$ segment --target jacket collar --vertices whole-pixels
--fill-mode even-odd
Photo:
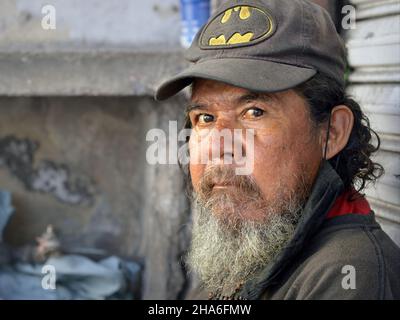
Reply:
[[[302,249],[308,240],[318,231],[326,216],[334,204],[338,196],[342,193],[344,188],[342,180],[329,163],[328,161],[324,161],[321,166],[316,179],[311,193],[304,207],[303,213],[297,226],[293,237],[285,248],[258,276],[246,283],[241,291],[237,295],[245,299],[256,299],[262,294],[265,289],[295,257]]]
[[[359,194],[354,188],[350,188],[342,193],[336,200],[334,204],[326,216],[326,219],[330,219],[351,214],[363,215],[367,215],[371,213],[371,208],[368,202],[363,195]],[[355,198],[349,202],[350,197]]]

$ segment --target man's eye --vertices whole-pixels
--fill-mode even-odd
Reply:
[[[198,117],[198,121],[201,123],[209,123],[213,121],[214,121],[214,116],[213,116],[209,114],[200,114]]]
[[[260,117],[263,115],[264,115],[265,111],[256,107],[252,107],[245,112],[244,116],[247,117],[255,118]]]

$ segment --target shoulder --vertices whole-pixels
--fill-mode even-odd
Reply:
[[[302,255],[293,284],[292,290],[296,290],[296,298],[301,299],[376,299],[399,298],[400,284],[397,276],[400,271],[400,250],[382,230],[379,225],[368,217],[339,217],[326,224],[316,236],[309,241],[308,247]]]

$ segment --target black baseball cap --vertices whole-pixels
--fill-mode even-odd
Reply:
[[[340,85],[344,85],[344,76],[346,64],[345,46],[335,27],[328,12],[320,6],[306,0],[226,0],[216,11],[199,31],[195,37],[190,47],[185,53],[185,58],[190,62],[190,66],[185,70],[162,83],[158,88],[155,95],[156,100],[164,100],[174,95],[184,88],[188,86],[197,78],[215,80],[252,91],[270,93],[287,90],[295,87],[305,82],[311,78],[318,72],[324,73],[337,81]]]

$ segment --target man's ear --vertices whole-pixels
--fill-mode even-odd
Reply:
[[[331,114],[331,121],[328,144],[327,148],[326,157],[327,160],[331,159],[344,149],[347,144],[354,125],[354,117],[353,113],[350,108],[344,105],[340,105],[333,108]],[[326,130],[328,130],[328,123],[322,132],[323,140],[323,152],[325,151],[326,141],[326,137],[327,135]]]

